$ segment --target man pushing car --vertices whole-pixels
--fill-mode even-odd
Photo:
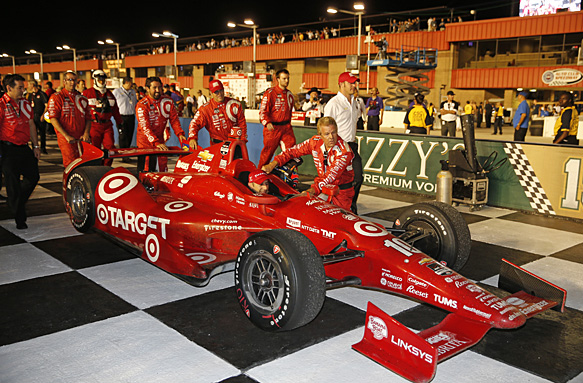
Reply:
[[[314,163],[318,174],[312,186],[305,192],[311,196],[320,194],[325,185],[337,185],[340,193],[332,198],[332,203],[346,210],[350,211],[354,190],[353,184],[354,174],[352,167],[352,162],[354,155],[347,143],[338,136],[338,128],[335,120],[331,117],[323,117],[318,122],[317,126],[318,134],[301,143],[290,148],[275,157],[273,161],[262,167],[265,172],[269,173],[276,167],[287,163],[290,159],[309,154],[313,155]]]

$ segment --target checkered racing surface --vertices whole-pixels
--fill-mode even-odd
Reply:
[[[0,202],[0,294],[2,305],[0,324],[0,381],[5,382],[295,382],[406,382],[402,378],[351,349],[363,336],[366,304],[370,301],[410,328],[419,330],[435,325],[444,318],[446,312],[416,301],[380,292],[348,287],[328,291],[323,310],[313,322],[295,331],[275,334],[258,330],[243,316],[235,298],[232,272],[218,275],[204,288],[193,287],[134,256],[97,233],[80,234],[73,229],[64,211],[60,194],[62,170],[58,149],[52,144],[40,164],[41,180],[27,206],[29,215],[27,230],[17,230],[5,204]],[[460,273],[495,291],[502,257],[568,290],[565,313],[550,311],[531,319],[522,328],[510,331],[492,330],[476,346],[438,365],[434,382],[583,382],[583,224],[491,207],[472,212],[465,207],[459,207],[469,226],[472,236],[472,252],[469,262]],[[419,197],[364,186],[359,201],[359,213],[368,219],[388,225],[406,205],[423,200]]]

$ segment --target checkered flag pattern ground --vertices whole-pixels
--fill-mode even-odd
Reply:
[[[515,172],[519,179],[520,184],[523,188],[532,208],[537,212],[543,214],[556,214],[545,192],[520,144],[507,142],[504,149]]]

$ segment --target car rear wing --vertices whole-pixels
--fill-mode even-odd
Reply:
[[[428,329],[415,333],[370,302],[368,302],[367,312],[363,339],[351,347],[357,351],[407,379],[417,383],[425,383],[431,381],[435,375],[437,363],[455,355],[478,343],[493,326],[493,324],[474,320],[455,313],[449,314],[442,322]],[[515,307],[521,312],[517,314],[528,318],[554,307],[564,309],[566,291],[503,259],[499,283],[514,290],[521,289],[503,299],[505,303]]]

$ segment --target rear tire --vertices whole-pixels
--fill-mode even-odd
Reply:
[[[235,285],[239,304],[251,322],[261,329],[269,331],[286,331],[300,327],[312,321],[321,310],[325,297],[325,274],[322,260],[316,248],[306,236],[293,230],[279,229],[257,233],[248,238],[242,246],[237,258],[235,269]]]
[[[395,222],[394,227],[398,229],[404,229],[409,231],[422,230],[431,235],[420,240],[409,242],[404,237],[404,240],[431,257],[440,262],[444,262],[451,269],[458,271],[463,267],[469,258],[471,247],[471,237],[469,229],[464,219],[456,209],[449,205],[441,202],[433,201],[425,203],[416,204],[408,207],[401,213]]]
[[[66,193],[70,211],[70,217],[72,224],[77,231],[84,233],[94,226],[96,213],[95,210],[95,192],[100,179],[113,168],[109,167],[101,166],[84,166],[75,169],[69,177]]]

